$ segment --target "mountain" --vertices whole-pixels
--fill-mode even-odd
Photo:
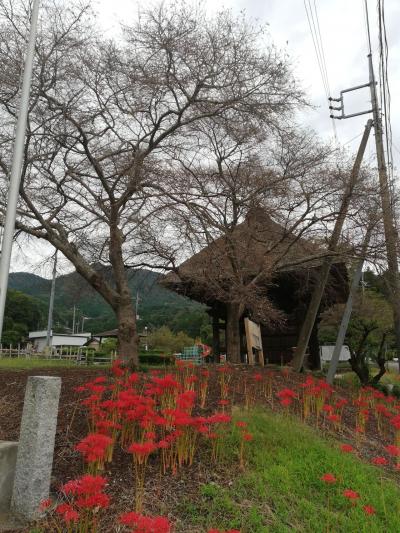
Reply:
[[[169,290],[158,284],[160,274],[147,270],[131,270],[129,274],[129,282],[133,300],[137,302],[137,310],[139,317],[138,325],[139,329],[144,327],[155,328],[165,325],[174,331],[185,331],[192,336],[199,336],[202,328],[206,327],[209,321],[205,306]],[[117,324],[113,311],[110,307],[89,285],[78,273],[74,272],[57,277],[56,284],[54,315],[54,330],[65,331],[72,328],[73,314],[73,307],[76,306],[76,323],[79,322],[79,331],[82,327],[82,317],[86,317],[84,324],[84,329],[93,333],[115,328]],[[48,304],[52,281],[30,273],[18,272],[10,274],[9,283],[9,288],[20,291]],[[104,275],[109,277],[110,271],[105,268]]]

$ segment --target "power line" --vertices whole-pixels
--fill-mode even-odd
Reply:
[[[316,0],[313,0],[313,4],[311,4],[311,0],[304,0],[304,5],[315,52],[327,100],[330,96],[330,87],[323,43],[317,8]],[[335,142],[338,144],[336,125],[332,118],[332,125]]]
[[[391,119],[391,98],[388,74],[388,44],[385,17],[385,11],[384,0],[377,0],[378,31],[379,51],[379,77],[380,97],[382,109],[381,116],[384,122],[385,144],[387,162],[389,178],[389,184],[391,199],[391,203],[393,208],[394,195],[393,145]]]

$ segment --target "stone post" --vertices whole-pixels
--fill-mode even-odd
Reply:
[[[12,493],[15,471],[16,460],[18,447],[18,442],[4,441],[0,441],[0,513],[4,513],[9,511]]]
[[[49,497],[50,483],[52,468],[59,399],[61,386],[61,378],[46,376],[30,376],[27,382],[21,425],[16,468],[11,505],[11,510],[16,517],[25,520],[32,520],[40,516],[39,507],[41,502]]]

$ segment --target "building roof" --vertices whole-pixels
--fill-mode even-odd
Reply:
[[[259,275],[261,284],[264,279],[271,279],[282,273],[304,273],[321,265],[326,252],[322,247],[311,241],[298,237],[273,220],[263,209],[257,209],[252,211],[243,223],[238,225],[229,233],[215,240],[208,246],[181,264],[176,272],[171,272],[164,277],[162,284],[174,290],[185,293],[203,301],[207,301],[206,292],[212,293],[213,289],[212,285],[224,284],[235,278],[235,269],[246,282]],[[343,258],[335,257],[334,263],[343,263]]]

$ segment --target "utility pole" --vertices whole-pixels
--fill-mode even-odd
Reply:
[[[383,133],[381,116],[379,110],[374,71],[372,59],[372,54],[368,54],[369,66],[369,72],[371,99],[375,132],[375,139],[378,168],[380,194],[382,207],[388,268],[388,274],[387,278],[389,287],[389,293],[392,306],[394,325],[396,344],[396,353],[399,363],[399,373],[400,371],[400,291],[397,240],[397,234],[394,221],[394,216],[391,199],[383,145]]]
[[[329,98],[329,101],[340,102],[340,106],[336,107],[330,106],[331,110],[339,111],[342,113],[337,116],[331,115],[331,117],[339,120],[348,118],[362,114],[372,113],[375,133],[375,141],[377,162],[378,166],[379,186],[384,227],[388,268],[387,279],[392,309],[396,344],[396,353],[399,363],[399,373],[400,371],[400,288],[398,258],[398,250],[397,233],[394,220],[394,214],[392,206],[383,143],[383,130],[376,88],[376,84],[371,51],[371,44],[369,44],[368,64],[369,68],[369,82],[365,84],[342,91],[340,98]],[[345,115],[343,94],[347,92],[357,90],[364,87],[369,87],[372,107],[372,109],[359,113],[355,113],[350,115]],[[367,22],[368,24],[368,10],[366,5]]]
[[[72,330],[72,334],[76,333],[75,332],[75,320],[76,308],[74,304],[73,309],[73,319]]]
[[[301,371],[311,334],[321,302],[329,275],[333,260],[332,256],[329,256],[324,259],[320,268],[317,274],[317,280],[298,339],[293,361],[293,366],[296,371]],[[369,119],[366,125],[346,189],[344,193],[339,211],[329,243],[328,251],[332,253],[336,251],[337,247],[349,207],[354,188],[357,183],[361,165],[372,126],[372,120]]]
[[[362,274],[365,256],[367,251],[373,227],[372,220],[371,223],[368,227],[364,240],[361,252],[361,258],[356,267],[345,308],[342,318],[330,364],[327,375],[326,381],[332,385],[336,372],[341,352],[344,342],[352,312],[353,302],[356,292],[357,292]]]
[[[136,301],[135,306],[136,320],[139,320],[139,313],[138,315],[139,307],[139,303],[140,299],[139,295],[139,291],[137,291],[136,294]]]
[[[26,129],[29,105],[32,72],[37,28],[37,24],[39,8],[39,0],[33,0],[29,38],[26,54],[21,94],[20,107],[17,120],[12,162],[8,194],[6,215],[4,224],[3,237],[1,245],[0,270],[0,341],[2,335],[5,306],[13,240],[14,236],[17,205],[19,195]]]
[[[53,322],[53,311],[54,307],[55,289],[56,278],[57,266],[57,249],[54,255],[51,289],[49,306],[48,315],[47,334],[46,339],[46,348],[50,348],[50,339],[52,330]]]

